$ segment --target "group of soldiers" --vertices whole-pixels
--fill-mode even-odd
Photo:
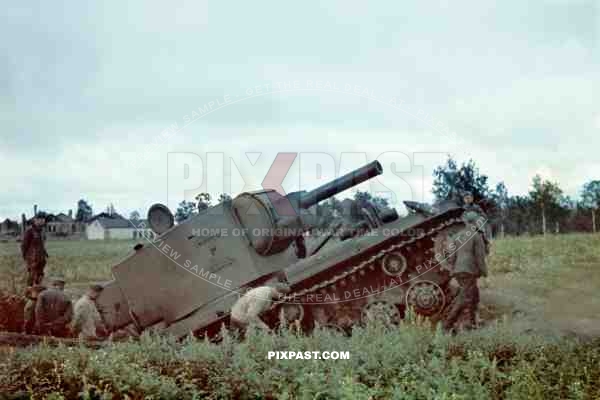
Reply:
[[[94,284],[89,287],[86,293],[73,304],[72,300],[64,293],[65,281],[62,277],[50,278],[51,286],[47,287],[42,284],[44,277],[44,271],[48,254],[45,248],[42,231],[45,223],[45,217],[39,214],[34,217],[32,226],[25,233],[21,246],[22,255],[27,267],[28,274],[25,294],[27,298],[24,311],[24,324],[23,329],[25,333],[58,337],[78,337],[82,339],[95,339],[106,336],[107,332],[96,306],[95,301],[103,290],[102,285]]]

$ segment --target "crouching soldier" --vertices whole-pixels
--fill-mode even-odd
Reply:
[[[35,313],[35,309],[38,297],[40,293],[46,289],[45,286],[39,285],[35,285],[32,287],[28,287],[26,290],[25,295],[27,299],[24,309],[24,322],[23,331],[27,334],[36,334],[35,328],[36,324]]]
[[[252,289],[243,295],[235,304],[232,308],[230,319],[232,328],[239,330],[243,336],[249,324],[254,324],[267,331],[271,329],[259,318],[260,314],[270,308],[273,300],[283,296],[291,291],[288,285],[281,283],[277,283],[270,286],[263,286]]]
[[[78,336],[81,339],[86,339],[86,340],[103,338],[107,336],[107,331],[100,314],[96,306],[96,300],[104,288],[97,284],[89,286],[87,293],[82,296],[75,304],[74,309],[74,316],[72,326],[73,334]]]
[[[443,326],[446,331],[454,330],[454,326],[462,314],[465,314],[466,324],[465,329],[473,329],[476,325],[476,314],[479,302],[479,289],[477,285],[477,279],[482,276],[487,276],[487,269],[485,257],[486,253],[484,240],[476,225],[479,215],[475,212],[469,211],[462,216],[466,226],[456,235],[454,243],[456,247],[456,261],[452,273],[452,277],[455,278],[459,286],[459,291],[457,296],[451,305],[449,311],[444,319]]]
[[[61,278],[54,278],[52,282],[52,287],[41,292],[38,298],[35,308],[36,329],[38,334],[60,337],[71,337],[69,325],[72,319],[73,313],[73,309],[72,302],[64,292],[65,281]]]

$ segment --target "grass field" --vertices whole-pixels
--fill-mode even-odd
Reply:
[[[48,241],[46,245],[49,256],[45,272],[46,277],[61,275],[67,280],[67,286],[80,287],[90,282],[97,281],[105,281],[111,279],[111,267],[129,254],[136,242],[119,240],[111,241]],[[19,243],[15,242],[0,243],[0,290],[12,292],[21,291],[24,287],[25,270],[23,261],[20,255]]]
[[[177,345],[168,339],[146,336],[141,342],[115,344],[100,352],[83,348],[41,347],[23,351],[7,350],[0,360],[0,391],[52,398],[201,398],[370,399],[390,398],[401,399],[600,399],[600,235],[566,235],[532,238],[514,238],[495,241],[489,260],[491,276],[481,281],[482,293],[481,317],[487,322],[481,330],[452,337],[429,328],[425,322],[411,318],[394,332],[378,325],[356,330],[350,339],[324,332],[306,338],[286,331],[274,336],[256,336],[241,344],[228,340],[220,346],[192,340]],[[110,266],[126,255],[132,246],[132,242],[49,242],[48,274],[61,273],[75,289],[90,281],[110,278]],[[22,265],[15,242],[0,245],[0,273],[4,289],[19,288]],[[350,351],[350,360],[267,360],[267,352],[276,350],[299,351]]]

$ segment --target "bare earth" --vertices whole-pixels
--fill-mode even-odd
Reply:
[[[482,304],[481,317],[486,320],[498,318],[505,315],[526,332],[536,332],[580,337],[585,338],[600,337],[600,235],[565,235],[526,239],[508,239],[496,242],[490,261],[492,272],[491,276],[482,282]]]

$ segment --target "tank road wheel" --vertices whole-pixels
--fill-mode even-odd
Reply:
[[[413,284],[408,290],[406,296],[406,306],[413,307],[416,313],[426,316],[431,316],[439,312],[444,308],[446,301],[445,295],[442,289],[436,283],[429,281],[420,281]]]
[[[401,319],[400,313],[395,304],[385,300],[376,300],[364,306],[362,313],[362,318],[364,323],[378,321],[388,326],[394,324],[398,323]]]
[[[403,274],[406,270],[408,264],[406,258],[399,252],[392,252],[384,257],[382,261],[382,269],[384,273],[390,276],[398,276]]]

